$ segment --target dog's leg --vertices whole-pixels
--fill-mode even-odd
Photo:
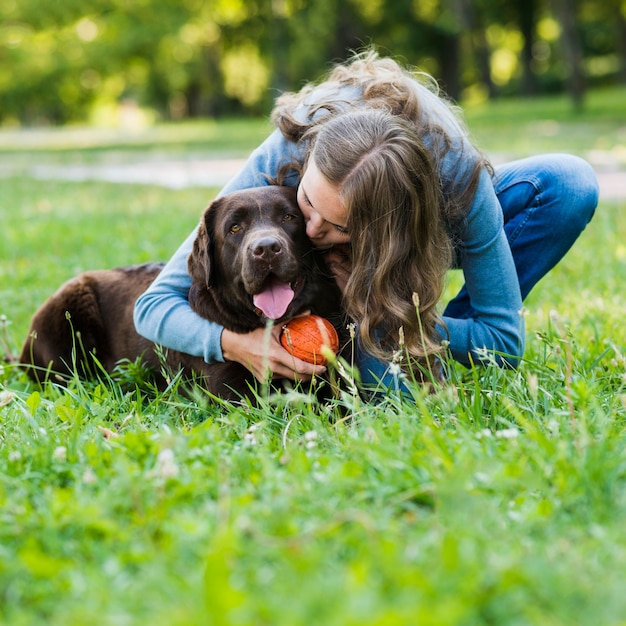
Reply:
[[[100,353],[104,350],[105,329],[101,317],[97,298],[88,277],[80,276],[62,286],[36,313],[32,321],[30,331],[22,350],[20,362],[27,366],[29,375],[40,383],[50,371],[70,376],[75,370],[81,375],[88,375],[93,369],[93,355],[100,359],[106,356]]]

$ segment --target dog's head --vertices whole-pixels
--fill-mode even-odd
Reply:
[[[268,319],[279,322],[311,307],[319,295],[319,285],[323,271],[319,259],[306,235],[304,219],[297,204],[295,189],[279,186],[267,186],[233,192],[214,201],[205,211],[188,263],[189,272],[194,282],[190,295],[190,303],[199,314],[238,332],[249,330],[264,325]]]

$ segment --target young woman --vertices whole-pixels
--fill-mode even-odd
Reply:
[[[387,367],[400,352],[414,362],[435,358],[446,344],[454,358],[466,365],[490,358],[515,366],[524,349],[522,301],[534,285],[564,256],[591,218],[598,202],[598,185],[590,165],[575,156],[556,154],[528,158],[493,169],[472,143],[455,110],[438,94],[432,78],[412,72],[369,50],[334,68],[324,81],[278,98],[272,117],[277,127],[221,193],[261,185],[286,172],[284,183],[298,188],[298,203],[304,215],[309,238],[324,252],[343,292],[345,309],[357,326],[357,363],[363,383],[387,382]],[[193,314],[186,299],[191,281],[186,264],[195,232],[180,247],[156,281],[136,303],[135,322],[139,333],[164,346],[205,358],[206,362],[237,360],[263,381],[269,368],[275,376],[306,380],[324,369],[295,359],[281,347],[276,327],[268,350],[264,329],[240,336]],[[464,289],[440,312],[446,273],[452,266],[463,269]]]

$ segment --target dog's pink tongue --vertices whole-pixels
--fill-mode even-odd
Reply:
[[[255,306],[261,310],[268,319],[276,320],[283,316],[287,310],[295,295],[293,290],[289,284],[283,283],[272,277],[267,282],[263,291],[253,296],[253,302]]]

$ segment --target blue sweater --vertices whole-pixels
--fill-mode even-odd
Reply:
[[[513,258],[503,228],[503,215],[489,173],[483,170],[472,206],[455,235],[456,252],[465,280],[473,311],[470,317],[463,319],[443,317],[446,328],[439,328],[443,339],[447,339],[453,357],[465,365],[485,358],[484,351],[502,353],[514,357],[522,355],[524,347],[524,330],[520,290]],[[204,358],[207,363],[224,361],[220,339],[223,327],[200,317],[191,310],[188,301],[191,279],[187,271],[187,261],[196,233],[195,229],[182,244],[154,282],[136,302],[134,314],[135,325],[141,335],[168,348]],[[239,189],[268,185],[267,175],[274,177],[279,167],[292,158],[303,161],[304,148],[286,140],[277,129],[253,152],[242,169],[221,191],[220,196]],[[468,160],[476,156],[475,151],[442,102],[426,88],[416,82],[425,116],[435,116],[451,135],[453,148],[440,163],[440,175],[445,189],[466,175],[471,166]],[[309,95],[307,105],[326,98],[333,85],[324,85]],[[346,101],[363,103],[353,89],[336,89]],[[308,106],[303,106],[298,115],[306,115]],[[294,186],[298,184],[295,178],[285,182]],[[516,358],[507,361],[515,365]]]

